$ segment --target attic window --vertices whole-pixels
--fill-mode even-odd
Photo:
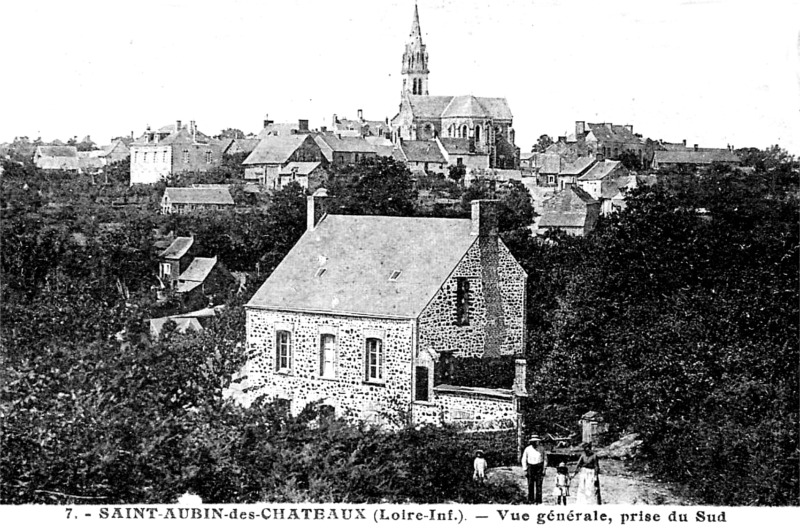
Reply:
[[[327,269],[325,268],[320,268],[316,271],[315,276],[316,278],[320,278],[321,277],[326,273]]]
[[[402,272],[399,270],[394,270],[391,274],[389,278],[389,281],[395,281],[398,279]]]

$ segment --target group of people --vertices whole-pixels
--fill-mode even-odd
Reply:
[[[566,463],[562,462],[556,467],[555,485],[553,493],[559,505],[566,505],[572,481],[577,479],[576,504],[601,504],[600,482],[599,477],[600,471],[598,455],[594,453],[590,442],[586,442],[581,445],[583,452],[578,460],[575,472],[570,476]],[[540,448],[541,438],[534,436],[530,436],[528,445],[523,452],[521,460],[522,468],[526,475],[528,484],[528,503],[533,504],[542,504],[543,482],[547,465],[547,453]],[[476,482],[481,483],[485,482],[487,465],[483,450],[477,450],[473,466],[474,470],[473,478]]]
[[[583,452],[578,461],[574,474],[570,477],[568,469],[565,463],[560,463],[556,470],[554,493],[558,504],[567,505],[567,499],[570,495],[570,483],[577,478],[576,504],[601,504],[600,483],[599,478],[600,470],[598,456],[593,452],[591,443],[582,443]],[[529,440],[529,444],[524,451],[521,460],[522,469],[526,473],[528,484],[528,502],[532,504],[542,504],[542,486],[547,465],[547,454],[540,448],[541,438],[532,435]]]

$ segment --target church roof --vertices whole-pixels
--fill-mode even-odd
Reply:
[[[407,94],[408,102],[415,117],[420,118],[472,117],[512,120],[513,116],[505,98],[496,98],[478,97],[470,95],[458,96],[435,96],[413,95]]]

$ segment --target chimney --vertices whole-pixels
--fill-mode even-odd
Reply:
[[[488,236],[497,236],[497,225],[496,210],[499,200],[487,200],[473,200],[471,203],[471,220],[472,222],[471,235],[477,235],[481,237]]]
[[[526,384],[527,370],[526,359],[515,359],[515,375],[512,390],[515,395],[520,396],[527,396]]]
[[[682,141],[684,147],[688,146],[687,145],[687,141],[688,140],[684,139]]]
[[[324,188],[319,188],[311,195],[307,197],[307,232],[313,231],[325,213],[322,206],[323,199],[328,197],[327,190]]]
[[[190,120],[190,130],[193,140],[196,139],[196,122],[192,120],[191,122]]]
[[[334,128],[338,121],[338,117],[337,114],[333,114],[332,119],[332,127]]]
[[[596,155],[596,161],[599,162],[603,162],[604,160],[604,154],[601,152],[597,152]]]
[[[265,117],[263,123],[263,128],[267,128],[269,125],[273,124],[274,121],[270,120],[268,114],[265,114]]]
[[[583,121],[576,121],[575,126],[576,141],[577,140],[581,140],[585,133],[585,122]]]
[[[321,125],[320,130],[322,133],[326,133],[327,132],[327,128],[326,126],[322,126]]]
[[[181,120],[177,120],[176,123],[176,132],[180,130],[181,128]]]
[[[309,129],[309,121],[306,119],[299,119],[298,124],[298,130],[301,131],[308,131]]]
[[[357,112],[358,119],[359,121],[363,121],[363,111],[362,109],[358,109]]]
[[[566,143],[567,141],[567,136],[558,136],[558,143]]]
[[[698,150],[698,144],[694,144],[694,146],[693,147],[695,152],[699,151]]]

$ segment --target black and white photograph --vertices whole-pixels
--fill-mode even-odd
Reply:
[[[2,5],[0,105],[0,511],[5,518],[82,526],[125,520],[129,523],[354,522],[377,524],[677,524],[741,525],[800,505],[800,23],[800,4],[792,1],[662,0],[454,0],[158,1],[8,1]]]

